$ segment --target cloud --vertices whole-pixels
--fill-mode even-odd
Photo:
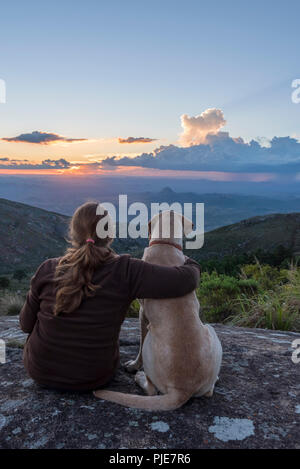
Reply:
[[[48,169],[61,170],[98,171],[131,168],[132,173],[136,171],[133,167],[147,168],[158,170],[190,171],[234,173],[271,173],[296,174],[300,173],[300,143],[296,138],[275,136],[269,141],[264,140],[245,142],[242,137],[232,138],[229,133],[220,130],[226,122],[221,110],[209,109],[196,117],[182,116],[183,127],[184,131],[180,138],[184,138],[185,145],[168,145],[160,146],[150,152],[132,155],[121,155],[109,154],[105,157],[101,155],[90,155],[96,158],[91,161],[70,162],[62,158],[45,160],[40,163],[23,160],[15,160],[4,157],[0,158],[0,169]],[[144,137],[129,137],[121,140],[130,140],[144,139]],[[76,141],[79,139],[67,139],[63,137],[55,136],[64,141]],[[17,141],[23,140],[25,136],[19,136]]]
[[[123,138],[119,137],[118,140],[119,143],[122,144],[142,143],[148,143],[158,140],[156,139],[144,137],[131,137]]]
[[[224,118],[223,112],[219,109],[212,108],[206,110],[202,113],[194,117],[191,117],[184,113],[181,117],[181,123],[183,130],[182,134],[180,136],[180,144],[183,146],[187,146],[198,145],[206,142],[207,134],[216,134],[222,127],[226,125],[226,121]]]
[[[44,160],[40,163],[30,162],[27,160],[18,160],[6,158],[0,158],[0,169],[21,170],[33,170],[56,169],[71,169],[72,164],[66,160],[62,158],[57,160],[48,159]],[[6,163],[2,163],[3,160]]]
[[[103,167],[114,166],[134,166],[167,170],[215,171],[228,172],[276,172],[291,173],[300,171],[300,144],[298,140],[290,137],[275,137],[268,142],[268,146],[263,145],[257,141],[253,140],[247,143],[241,138],[232,138],[228,132],[219,132],[214,134],[210,132],[205,136],[205,143],[184,147],[180,147],[175,145],[161,146],[157,148],[152,152],[147,153],[143,153],[135,157],[130,157],[126,156],[119,158],[115,156],[105,158],[102,162]]]
[[[52,143],[62,142],[71,143],[85,141],[88,139],[80,138],[67,138],[54,133],[50,133],[37,131],[34,131],[30,133],[21,134],[15,137],[5,137],[0,140],[10,142],[20,142],[31,143],[35,144],[48,145]]]

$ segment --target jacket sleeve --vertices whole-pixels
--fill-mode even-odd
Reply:
[[[171,267],[152,264],[138,259],[130,258],[127,272],[130,294],[131,299],[138,298],[142,299],[149,298],[156,299],[173,298],[183,296],[193,291],[198,285],[200,277],[200,265],[191,259],[187,258],[185,264],[181,266]]]
[[[31,333],[33,329],[37,319],[37,314],[39,310],[40,306],[39,293],[39,279],[41,275],[40,271],[41,271],[44,264],[42,264],[38,269],[34,275],[31,280],[29,293],[28,291],[27,295],[26,300],[22,308],[19,316],[19,320],[20,326],[23,332],[27,333]]]

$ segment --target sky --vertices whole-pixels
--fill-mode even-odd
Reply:
[[[298,1],[200,1],[101,1],[11,1],[0,4],[0,97],[3,80],[6,86],[6,102],[0,104],[0,174],[66,174],[83,176],[87,174],[119,175],[193,177],[221,180],[279,181],[282,176],[300,182],[300,103],[292,102],[292,91],[300,99],[300,81],[292,89],[292,82],[300,77],[299,45],[300,41],[299,17],[300,5]]]

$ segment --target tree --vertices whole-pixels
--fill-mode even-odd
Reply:
[[[24,278],[26,277],[26,272],[23,270],[19,269],[15,271],[13,275],[13,278],[20,281]]]

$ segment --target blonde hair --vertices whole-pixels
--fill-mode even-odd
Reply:
[[[96,269],[110,257],[114,255],[114,251],[110,247],[112,239],[108,237],[102,239],[97,236],[96,229],[98,221],[102,218],[107,215],[106,211],[101,215],[97,215],[96,211],[98,204],[94,202],[88,202],[77,208],[71,220],[69,230],[69,236],[71,245],[60,259],[56,268],[54,277],[56,286],[56,299],[54,309],[54,314],[57,315],[62,312],[69,313],[77,309],[85,297],[89,297],[94,295],[99,286],[92,283],[92,277]]]

